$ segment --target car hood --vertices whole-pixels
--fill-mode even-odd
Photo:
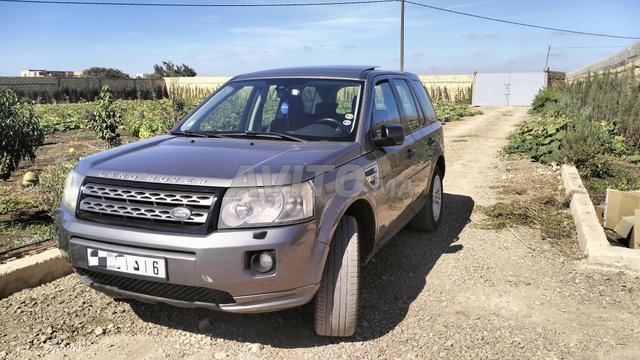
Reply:
[[[323,141],[299,142],[237,138],[198,138],[166,135],[122,146],[93,155],[80,161],[76,169],[82,175],[97,177],[132,181],[225,187],[276,185],[284,185],[305,181],[352,160],[361,155],[360,143]]]

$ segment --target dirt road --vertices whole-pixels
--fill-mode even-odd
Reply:
[[[20,359],[37,357],[83,359],[87,358],[132,359],[173,357],[195,359],[280,358],[519,358],[640,358],[640,278],[628,275],[586,268],[577,255],[569,256],[555,249],[534,229],[519,227],[513,229],[525,242],[518,241],[508,230],[496,231],[483,226],[483,217],[475,205],[489,205],[500,199],[500,190],[516,176],[532,178],[548,170],[540,165],[527,163],[516,169],[498,155],[498,151],[506,142],[505,138],[526,115],[526,109],[518,108],[482,109],[485,114],[445,125],[447,142],[446,207],[440,232],[426,235],[405,229],[364,268],[359,328],[354,337],[347,339],[317,338],[312,331],[312,310],[310,306],[276,313],[256,315],[235,315],[199,310],[177,309],[160,305],[130,305],[112,300],[79,284],[73,276],[0,300],[0,358]]]

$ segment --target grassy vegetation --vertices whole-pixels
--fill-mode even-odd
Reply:
[[[630,73],[609,74],[605,73],[571,83],[541,91],[536,97],[533,103],[533,117],[522,125],[509,139],[509,143],[504,149],[506,153],[521,153],[544,163],[574,163],[582,175],[588,179],[601,179],[603,180],[590,182],[600,189],[607,186],[627,188],[636,187],[639,171],[637,164],[640,159],[640,82]]]
[[[517,156],[510,156],[505,159],[507,168],[512,176],[509,181],[499,186],[499,195],[501,200],[489,206],[479,206],[479,210],[486,216],[484,225],[493,229],[501,229],[522,226],[532,227],[539,230],[543,239],[547,240],[554,247],[567,254],[576,254],[574,237],[575,233],[575,228],[572,217],[567,208],[563,192],[557,188],[561,184],[553,172],[542,171],[539,164],[526,161]]]
[[[443,123],[452,121],[456,121],[466,117],[481,114],[479,110],[471,108],[471,104],[469,100],[464,100],[460,101],[451,102],[447,101],[438,101],[434,102],[434,108],[438,117]]]
[[[15,197],[12,193],[6,192],[0,192],[0,215],[3,215],[11,213],[30,208],[37,207],[38,202],[34,200],[27,200]]]

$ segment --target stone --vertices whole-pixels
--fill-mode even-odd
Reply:
[[[252,344],[250,347],[251,352],[255,353],[259,353],[262,349],[264,347],[260,344]]]
[[[211,325],[211,322],[209,318],[204,318],[206,319],[201,320],[198,325],[198,330],[201,332],[206,332]]]

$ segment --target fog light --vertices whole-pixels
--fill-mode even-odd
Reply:
[[[267,273],[273,270],[275,266],[275,253],[267,251],[263,251],[255,254],[251,257],[251,268],[257,272],[262,273]]]

